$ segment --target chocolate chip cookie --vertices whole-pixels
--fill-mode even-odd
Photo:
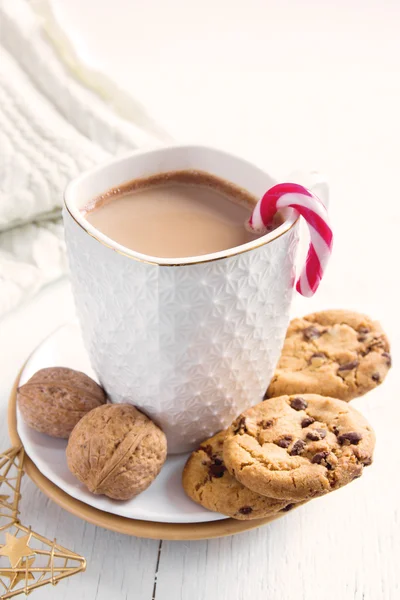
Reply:
[[[345,485],[361,475],[364,467],[371,464],[375,438],[372,428],[360,413],[343,401],[313,394],[275,397],[246,410],[231,426],[227,431],[223,449],[224,462],[230,473],[242,484],[257,493],[289,502],[298,502],[322,495]]]
[[[382,383],[391,365],[391,360],[389,342],[380,325],[363,315],[345,310],[328,310],[292,320],[289,326],[281,356],[265,397],[269,398],[286,394],[316,393],[348,401],[364,394]]]
[[[236,519],[245,520],[264,518],[280,512],[285,512],[296,506],[288,501],[269,498],[256,493],[248,489],[236,480],[227,470],[223,460],[223,445],[226,432],[223,431],[202,443],[200,447],[191,454],[184,468],[182,480],[185,491],[190,498],[207,509],[225,514]]]

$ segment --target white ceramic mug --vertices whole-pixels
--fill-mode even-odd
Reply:
[[[295,257],[298,238],[298,224],[293,213],[287,213],[285,222],[271,233],[242,246],[206,255],[179,260],[147,256],[121,246],[91,226],[80,211],[88,201],[109,189],[132,179],[166,171],[186,169],[203,170],[240,186],[259,197],[276,182],[266,173],[250,163],[224,152],[201,146],[176,146],[150,151],[140,151],[89,171],[71,183],[66,190],[64,216],[66,240],[75,299],[84,339],[94,369],[112,401],[133,403],[161,426],[167,435],[169,453],[189,451],[206,438],[229,425],[235,416],[248,407],[260,401],[269,383],[281,351],[288,323],[295,275]]]

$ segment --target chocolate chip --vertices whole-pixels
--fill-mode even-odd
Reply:
[[[294,509],[295,503],[291,503],[287,505],[283,508],[282,508],[280,512],[287,512],[291,510],[293,507]]]
[[[362,439],[362,435],[358,432],[348,432],[339,435],[338,438],[339,443],[342,445],[347,441],[351,444],[357,445],[360,441]]]
[[[288,448],[293,438],[289,435],[285,435],[287,436],[284,436],[276,442],[277,445],[283,448]]]
[[[217,478],[221,478],[226,470],[226,467],[222,464],[211,464],[209,468],[209,473],[211,477]]]
[[[362,334],[366,334],[370,332],[369,328],[364,327],[360,327],[358,330],[359,333]]]
[[[311,460],[312,463],[315,464],[321,464],[322,461],[326,459],[329,454],[329,452],[325,451],[324,452],[320,452],[315,454]]]
[[[340,366],[338,369],[338,372],[345,371],[350,371],[358,367],[359,363],[357,360],[350,362]]]
[[[301,422],[301,427],[304,428],[308,427],[310,425],[315,422],[315,419],[313,417],[307,416]]]
[[[312,326],[310,326],[303,330],[303,335],[304,339],[308,341],[319,338],[326,331],[320,332],[316,327]]]
[[[359,336],[358,334],[357,341],[362,342],[367,341],[365,340],[369,337],[368,336],[364,334],[360,334]]]
[[[305,410],[306,407],[307,409],[308,404],[304,399],[300,397],[295,397],[297,398],[293,398],[290,402],[290,405],[293,409],[298,410]]]
[[[373,373],[371,377],[374,382],[379,382],[380,380],[380,374],[378,372],[374,372],[376,373]]]
[[[309,365],[317,367],[322,365],[328,357],[322,352],[317,352],[312,355],[308,361]]]
[[[242,416],[233,424],[234,428],[234,434],[241,433],[246,433],[247,431],[246,425],[246,421],[245,417]]]
[[[253,509],[249,506],[243,506],[245,507],[241,507],[238,512],[243,515],[247,515],[251,513],[252,513]]]
[[[217,465],[218,465],[218,466],[223,464],[223,461],[222,460],[218,458],[214,458],[214,464]]]
[[[306,445],[304,441],[299,439],[293,445],[289,453],[291,457],[292,456],[300,455]]]
[[[272,420],[263,420],[258,422],[257,425],[263,429],[267,429],[271,427],[274,423],[274,420],[270,419]]]
[[[313,429],[308,432],[306,436],[308,440],[316,441],[324,439],[326,437],[327,431],[324,429]]]
[[[384,357],[387,359],[387,366],[391,367],[392,363],[391,355],[387,352],[383,352],[382,355]]]

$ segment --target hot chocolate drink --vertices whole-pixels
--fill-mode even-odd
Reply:
[[[249,193],[233,184],[203,172],[193,171],[176,171],[138,179],[108,191],[88,204],[84,210],[86,219],[96,228],[113,240],[128,248],[144,254],[156,257],[171,258],[196,256],[217,252],[238,246],[254,240],[257,236],[246,230],[245,225],[257,200]]]

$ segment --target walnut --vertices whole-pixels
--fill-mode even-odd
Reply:
[[[106,402],[106,396],[104,390],[94,381],[84,373],[67,368],[59,367],[41,369],[31,377],[28,382],[19,388],[17,392],[18,405],[22,416],[26,424],[38,431],[49,435],[53,437],[68,438],[74,427],[85,414]]]
[[[122,500],[130,499],[146,489],[158,474],[166,458],[167,443],[164,433],[147,417],[129,404],[108,404],[97,408],[86,415],[77,425],[70,436],[67,448],[67,462],[70,470],[93,494],[103,494],[113,499]]]

